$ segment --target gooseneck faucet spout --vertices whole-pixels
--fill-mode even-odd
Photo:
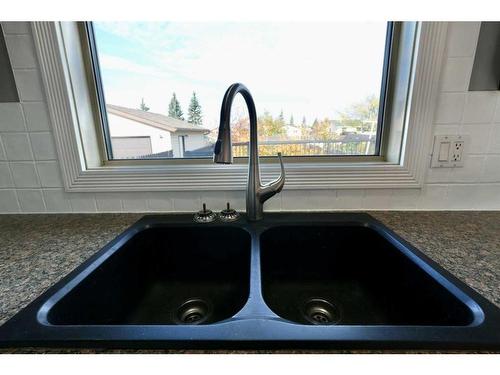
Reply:
[[[246,198],[246,212],[249,220],[254,221],[262,219],[263,215],[263,206],[264,202],[282,190],[285,182],[285,172],[281,154],[278,152],[278,156],[281,168],[281,175],[275,180],[265,185],[261,185],[259,165],[258,146],[257,116],[255,105],[251,94],[246,86],[240,83],[234,83],[227,90],[222,101],[220,121],[218,137],[214,150],[214,163],[229,164],[233,163],[230,122],[231,109],[234,97],[239,93],[242,95],[248,108],[250,124],[249,158],[248,179]]]

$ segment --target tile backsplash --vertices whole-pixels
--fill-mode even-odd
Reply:
[[[442,210],[470,209],[489,210],[500,210],[500,92],[467,92],[480,26],[480,22],[451,22],[448,29],[446,57],[443,62],[438,103],[434,119],[434,134],[466,134],[471,137],[466,151],[464,168],[427,169],[425,185],[420,189],[294,190],[285,190],[266,203],[265,210],[359,210],[363,209]],[[70,193],[64,191],[52,133],[30,30],[29,23],[17,22],[1,22],[20,98],[20,103],[0,103],[0,213],[79,212],[123,212],[140,211],[163,212],[173,211],[181,212],[198,210],[202,202],[206,202],[207,206],[216,210],[222,209],[228,200],[240,211],[245,205],[245,191],[195,192]],[[430,164],[431,144],[428,153]]]

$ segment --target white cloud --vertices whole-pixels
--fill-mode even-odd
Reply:
[[[113,71],[123,72],[137,74],[142,75],[162,77],[170,77],[170,75],[166,74],[160,70],[154,67],[135,63],[131,60],[120,57],[104,54],[99,54],[99,63],[101,68]]]
[[[122,38],[123,42],[144,52],[139,61],[132,55],[111,55],[112,48],[108,51],[105,46],[99,46],[103,53],[102,63],[107,72],[105,77],[107,98],[112,98],[116,104],[137,103],[142,96],[153,110],[165,113],[172,91],[176,92],[186,110],[192,90],[198,93],[209,126],[216,126],[221,100],[225,90],[230,83],[238,81],[247,84],[254,95],[259,112],[266,109],[277,115],[282,108],[287,116],[293,114],[297,120],[304,115],[311,121],[315,117],[335,116],[336,111],[373,93],[378,94],[381,79],[385,29],[384,23],[207,23],[98,23],[100,29]],[[113,74],[119,71],[127,71],[129,76]]]

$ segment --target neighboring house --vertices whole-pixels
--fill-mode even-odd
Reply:
[[[301,130],[299,126],[289,124],[287,125],[286,126],[286,133],[288,138],[291,139],[300,139],[301,135]]]
[[[330,120],[330,128],[332,133],[340,135],[340,134],[357,133],[367,133],[376,132],[377,128],[377,120],[369,121],[371,120],[358,121],[359,125],[352,126],[346,125],[346,123],[339,120]]]
[[[169,117],[161,114],[108,104],[107,111],[114,159],[121,159],[145,157],[158,158],[157,153],[163,157],[185,157],[190,152],[207,146],[209,142],[206,136],[210,131],[198,125],[191,124],[185,121]]]
[[[346,126],[339,120],[330,120],[330,131],[335,134],[341,134],[343,130],[342,129]]]

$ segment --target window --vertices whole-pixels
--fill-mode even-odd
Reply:
[[[121,59],[110,59],[103,52],[103,34],[95,38],[99,25],[79,22],[33,22],[33,35],[53,127],[53,131],[66,190],[75,192],[130,191],[245,190],[247,167],[245,158],[237,158],[232,166],[214,164],[211,160],[211,143],[214,137],[209,120],[211,112],[217,114],[223,92],[232,81],[245,81],[254,95],[261,118],[269,111],[272,127],[282,122],[300,124],[294,103],[303,103],[311,111],[306,114],[306,124],[312,127],[310,118],[317,116],[319,121],[326,110],[333,114],[349,109],[349,104],[335,107],[327,105],[338,86],[328,80],[338,73],[334,64],[324,64],[320,60],[334,50],[339,59],[364,48],[368,54],[371,48],[352,42],[357,30],[344,23],[344,29],[325,28],[331,37],[313,50],[299,39],[278,56],[270,49],[252,62],[260,68],[253,70],[242,62],[256,44],[254,36],[232,30],[244,48],[223,48],[216,43],[203,55],[213,58],[194,65],[185,64],[185,59],[197,59],[206,47],[197,27],[216,27],[209,24],[174,24],[175,35],[169,39],[162,38],[152,50],[141,51],[134,40],[154,38],[158,35],[150,29],[157,24],[147,24],[132,31],[122,27],[122,35],[128,35],[129,44],[108,42],[108,48],[138,51],[141,57],[153,56],[167,70],[157,79],[174,76],[192,83],[184,93],[173,79],[171,85],[161,84],[161,96],[149,96],[138,83],[152,83],[145,78],[152,70],[146,63],[131,64]],[[356,117],[352,119],[356,134],[371,133],[370,145],[360,150],[335,152],[325,146],[325,140],[308,155],[296,147],[298,132],[261,132],[261,173],[265,182],[280,172],[275,157],[268,157],[280,147],[287,147],[285,162],[287,176],[286,189],[379,188],[419,188],[423,181],[441,65],[445,49],[447,22],[395,22],[388,25],[380,25],[379,59],[350,61],[341,77],[347,76],[360,94],[366,82],[360,69],[378,65],[373,87],[379,88],[376,124]],[[135,80],[120,80],[124,101],[112,95],[109,66],[115,66],[117,75],[135,77],[130,72],[141,73]],[[311,69],[298,72],[290,61],[294,56],[307,57],[311,62],[318,61],[319,80]],[[327,90],[314,101],[296,89],[304,82]],[[175,51],[165,50],[165,44],[182,46],[198,41],[191,53],[179,58]],[[174,91],[185,120],[167,115]],[[187,108],[194,91],[202,113],[194,111],[190,116]],[[244,156],[245,127],[241,126],[240,142],[235,144]],[[332,42],[340,31],[344,40],[352,40],[340,48]],[[121,121],[118,130],[111,129],[107,122],[113,117]],[[244,110],[236,104],[234,116],[244,120]],[[217,74],[220,63],[226,69],[225,82]],[[267,48],[272,39],[262,37],[257,41]],[[212,87],[214,95],[205,95],[200,87]],[[296,27],[309,34],[308,24],[298,23]],[[304,53],[284,54],[303,45]],[[282,84],[285,91],[267,91]],[[261,71],[266,79],[257,84]],[[172,113],[179,113],[176,105],[172,105]],[[201,125],[194,121],[201,114]],[[131,133],[130,126],[141,132]],[[206,68],[213,72],[206,78]],[[256,30],[268,32],[272,27]],[[113,24],[118,30],[122,24]],[[129,139],[137,137],[137,143]]]
[[[380,156],[386,92],[394,30],[393,23],[375,22],[327,23],[177,23],[96,22],[87,24],[92,51],[92,66],[96,76],[104,122],[108,160],[124,159],[211,158],[217,134],[220,105],[224,92],[231,82],[244,82],[252,92],[257,106],[259,134],[259,151],[261,156],[271,156],[281,151],[285,156]],[[233,156],[248,156],[248,116],[242,98],[233,106]],[[139,137],[150,137],[152,152],[146,154],[141,147],[122,149],[124,145],[112,141],[116,137]]]

